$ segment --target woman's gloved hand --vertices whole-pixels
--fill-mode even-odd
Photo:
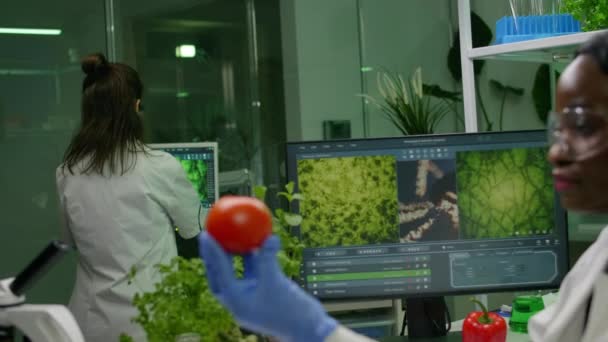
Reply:
[[[322,342],[336,328],[337,322],[327,314],[321,304],[284,275],[279,266],[276,255],[280,248],[279,238],[273,235],[267,239],[260,249],[243,257],[245,272],[243,280],[235,277],[231,255],[227,254],[210,235],[204,232],[199,236],[199,249],[205,265],[210,288],[219,301],[233,314],[240,325],[247,329],[278,338],[282,341],[297,342]]]

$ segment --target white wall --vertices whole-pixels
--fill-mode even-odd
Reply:
[[[447,89],[454,89],[456,85],[448,72],[446,59],[451,42],[451,25],[450,8],[447,1],[435,0],[431,1],[425,0],[361,0],[361,5],[363,66],[372,67],[374,71],[362,73],[368,94],[377,98],[379,96],[376,79],[377,71],[382,68],[399,73],[406,77],[412,74],[417,67],[422,67],[423,82],[429,84],[438,84]],[[369,121],[369,132],[371,137],[386,136],[398,136],[402,134],[387,120],[376,106],[368,104]],[[438,132],[453,132],[456,128],[454,115],[447,115],[438,128]]]
[[[357,13],[356,0],[334,0],[330,1],[318,0],[285,0],[281,2],[283,42],[284,71],[287,125],[287,140],[322,140],[322,120],[351,120],[351,136],[360,138],[363,134],[362,111],[362,100],[355,95],[361,92]]]
[[[366,120],[362,100],[358,95],[365,91],[374,97],[378,95],[376,84],[376,70],[382,67],[408,76],[418,66],[423,67],[423,79],[425,83],[436,83],[448,89],[454,89],[456,85],[447,71],[446,59],[452,35],[450,31],[450,8],[447,1],[401,0],[334,0],[330,1],[312,0],[303,1],[283,0],[281,4],[284,69],[288,140],[322,140],[322,120],[351,120],[352,137],[364,137],[364,125],[368,125],[367,137],[372,137],[401,135],[373,105],[366,105]],[[447,117],[439,127],[438,132],[451,132],[456,129],[454,117]],[[374,71],[361,73],[361,66],[372,67]]]

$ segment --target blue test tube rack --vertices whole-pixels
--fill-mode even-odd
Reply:
[[[519,16],[515,20],[513,16],[506,16],[500,19],[496,23],[496,39],[494,44],[502,44],[529,40],[549,37],[569,34],[581,32],[581,23],[569,14],[556,14],[554,15],[524,16]]]

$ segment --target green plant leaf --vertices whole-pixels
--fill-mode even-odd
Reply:
[[[488,82],[490,82],[491,86],[502,92],[506,92],[510,93],[514,95],[521,96],[525,93],[523,88],[508,86],[509,85],[504,85],[500,82],[494,79],[492,79]]]
[[[423,90],[424,94],[425,94],[439,98],[448,100],[458,102],[462,101],[462,93],[457,91],[456,92],[443,89],[439,85],[435,84],[423,84]]]
[[[501,83],[498,81],[494,79],[491,79],[489,82],[491,86],[495,88],[500,91],[504,91],[505,90],[505,86]]]
[[[292,195],[290,193],[286,192],[279,192],[278,191],[277,196],[286,198],[287,201],[290,202],[292,201]]]
[[[291,194],[293,193],[294,187],[294,182],[292,181],[290,182],[288,182],[285,187],[288,193]]]
[[[173,341],[180,333],[198,333],[203,341],[220,341],[224,336],[231,336],[229,341],[237,341],[241,335],[237,325],[230,315],[215,299],[208,287],[204,266],[200,258],[186,259],[177,256],[168,264],[155,265],[162,278],[153,291],[144,293],[136,293],[133,300],[133,304],[138,310],[138,315],[132,320],[136,323],[140,324],[145,331],[150,342]],[[241,269],[237,274],[243,274]]]
[[[302,216],[298,215],[299,214],[286,213],[284,216],[284,218],[287,224],[291,226],[299,226],[302,221]]]
[[[537,116],[542,123],[546,125],[549,111],[553,108],[551,92],[551,87],[550,66],[547,64],[542,64],[538,69],[535,75],[534,84],[532,90],[532,96]],[[555,72],[555,80],[559,79],[560,73]]]
[[[258,185],[253,188],[253,190],[254,196],[258,199],[262,201],[266,201],[265,200],[267,189],[267,187],[259,185]]]
[[[474,12],[471,12],[471,24],[472,42],[473,48],[487,46],[491,43],[493,36],[491,28],[485,23],[481,17]],[[462,74],[460,42],[460,36],[459,31],[455,31],[453,38],[453,44],[448,53],[447,60],[447,66],[453,78],[457,81],[462,81]],[[485,64],[485,60],[476,60],[474,63],[474,73],[476,76],[480,75]]]
[[[304,196],[302,194],[298,193],[294,193],[292,196],[292,200],[300,200],[300,201],[304,200]]]

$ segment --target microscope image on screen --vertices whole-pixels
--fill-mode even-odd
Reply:
[[[460,152],[456,154],[456,177],[458,189],[458,204],[462,239],[502,238],[552,234],[555,226],[555,205],[550,166],[546,159],[546,148],[518,148],[518,149]]]
[[[300,212],[304,219],[300,227],[300,235],[303,242],[308,247],[361,245],[397,242],[399,234],[398,227],[398,207],[396,183],[396,157],[391,155],[368,156],[310,159],[297,160],[297,168],[299,191],[305,195],[305,199],[300,204]]]
[[[457,240],[459,236],[459,219],[456,189],[455,162],[451,159],[432,160],[424,159],[422,160],[401,162],[397,163],[399,201],[399,221],[400,237],[399,241],[403,243],[425,241],[434,241]]]
[[[197,192],[201,202],[205,202],[209,201],[207,187],[208,189],[207,180],[208,166],[204,160],[185,160],[177,156],[176,157],[186,172],[188,180],[190,181]]]

